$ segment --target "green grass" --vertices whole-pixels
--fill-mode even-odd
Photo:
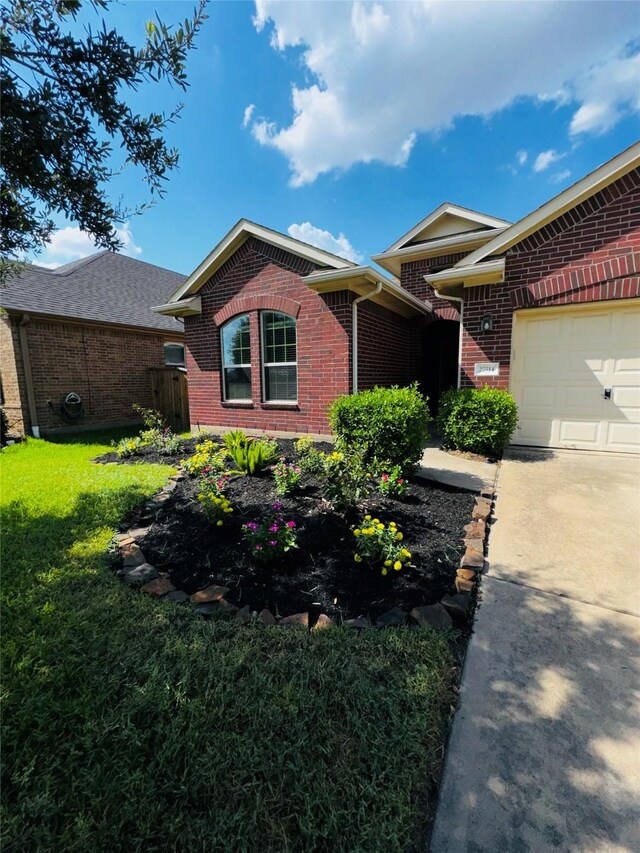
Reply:
[[[119,517],[163,484],[172,469],[161,466],[92,466],[88,460],[105,449],[86,435],[69,443],[28,442],[1,451],[3,548],[2,553],[2,823],[4,851],[284,851],[406,851],[423,821],[438,768],[450,702],[451,658],[444,640],[435,634],[413,630],[370,631],[362,634],[340,629],[311,634],[295,629],[238,628],[230,621],[204,622],[184,607],[149,600],[118,581],[105,564],[105,550]]]

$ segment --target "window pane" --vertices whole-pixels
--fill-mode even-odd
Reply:
[[[267,367],[265,369],[265,397],[267,401],[293,401],[297,400],[297,367]]]
[[[291,317],[278,313],[267,312],[263,316],[264,342],[264,359],[266,364],[296,361],[296,321]]]
[[[223,362],[225,366],[234,365],[250,365],[250,335],[249,318],[246,314],[233,319],[223,327],[222,332]]]
[[[165,365],[185,366],[184,346],[179,344],[164,344],[164,355]]]
[[[224,368],[225,382],[225,400],[251,400],[251,368],[231,368]]]

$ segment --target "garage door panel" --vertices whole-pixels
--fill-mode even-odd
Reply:
[[[632,452],[640,453],[640,301],[631,303],[611,303],[594,307],[590,305],[516,312],[511,385],[519,407],[519,423],[514,443]],[[610,389],[610,399],[605,398],[605,389]]]

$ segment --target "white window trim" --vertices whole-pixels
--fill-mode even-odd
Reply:
[[[229,399],[227,391],[226,369],[236,368],[249,369],[250,373],[250,386],[251,384],[251,370],[252,366],[250,362],[246,364],[225,365],[224,342],[224,331],[227,326],[240,317],[244,316],[249,317],[249,314],[241,314],[231,318],[221,326],[220,331],[221,362],[222,382],[223,402],[232,404],[237,403],[241,404],[253,402],[252,397],[246,398],[237,398]],[[251,339],[249,342],[249,352],[251,355]]]
[[[170,367],[186,368],[186,348],[184,343],[179,341],[164,341],[163,346],[164,362],[165,366]],[[183,355],[183,359],[181,363],[171,362],[166,361],[166,346],[178,346],[182,348]]]
[[[297,355],[297,322],[296,318],[281,311],[268,310],[260,311],[260,338],[261,350],[260,354],[261,368],[262,394],[262,402],[266,405],[273,405],[294,406],[298,404],[298,364],[297,360],[292,362],[266,362],[266,351],[265,328],[264,317],[268,314],[280,314],[293,320],[295,325],[296,341],[296,357]],[[266,367],[296,367],[296,400],[291,400],[267,399],[266,392]]]

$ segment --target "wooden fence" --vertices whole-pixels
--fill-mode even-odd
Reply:
[[[185,371],[174,367],[150,368],[153,403],[153,407],[161,413],[172,430],[178,433],[189,431],[190,423],[187,377]]]

